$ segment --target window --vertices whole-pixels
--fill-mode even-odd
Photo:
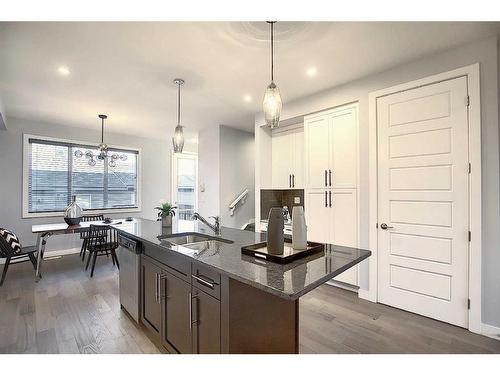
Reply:
[[[177,212],[178,218],[184,220],[191,220],[191,218],[196,209],[197,191],[197,155],[195,154],[186,153],[178,154],[174,153],[172,159],[173,165],[172,172],[173,194],[172,199],[175,205],[178,207]]]
[[[110,167],[106,161],[96,159],[96,166],[90,166],[86,157],[76,158],[75,151],[79,150],[84,153],[89,149],[97,155],[97,146],[60,140],[30,136],[25,136],[24,147],[24,175],[23,179],[24,187],[23,197],[24,209],[24,217],[37,216],[49,216],[53,214],[62,213],[71,200],[71,196],[75,195],[77,203],[85,210],[130,210],[139,209],[138,182],[138,167],[139,151],[130,149],[110,148],[109,152],[127,155],[125,161],[118,159],[115,167]]]

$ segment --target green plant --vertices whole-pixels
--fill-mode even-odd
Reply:
[[[155,209],[159,210],[158,215],[158,217],[162,218],[164,217],[171,216],[175,216],[175,211],[173,210],[177,208],[178,207],[172,205],[168,202],[164,202],[166,203],[162,203],[161,206],[155,207]]]

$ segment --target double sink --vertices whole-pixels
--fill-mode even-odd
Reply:
[[[188,249],[195,251],[196,253],[208,250],[212,250],[217,249],[220,245],[225,244],[231,244],[235,242],[229,240],[202,234],[198,233],[187,233],[189,234],[169,235],[165,235],[157,237],[171,245],[176,246],[181,246]]]

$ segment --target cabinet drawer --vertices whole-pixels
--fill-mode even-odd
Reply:
[[[195,263],[194,262],[192,266],[192,270],[191,281],[193,286],[218,299],[220,299],[220,285],[221,279],[220,274],[216,271],[208,267]]]
[[[144,244],[144,254],[156,260],[169,267],[174,274],[184,280],[190,283],[191,264],[190,260],[183,256],[167,249],[156,246],[149,244]]]

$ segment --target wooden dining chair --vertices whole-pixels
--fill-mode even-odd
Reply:
[[[119,263],[115,251],[118,247],[118,237],[117,232],[113,227],[102,225],[90,225],[88,242],[87,247],[89,254],[85,270],[87,270],[92,261],[90,277],[93,277],[97,256],[111,254],[113,265],[116,265],[119,269]]]
[[[80,256],[82,259],[82,263],[85,259],[86,249],[88,242],[89,231],[84,232],[80,233],[80,238],[82,239],[82,243],[81,247]],[[95,221],[103,221],[104,219],[104,215],[100,214],[101,215],[86,215],[82,217],[82,221],[84,222]]]

